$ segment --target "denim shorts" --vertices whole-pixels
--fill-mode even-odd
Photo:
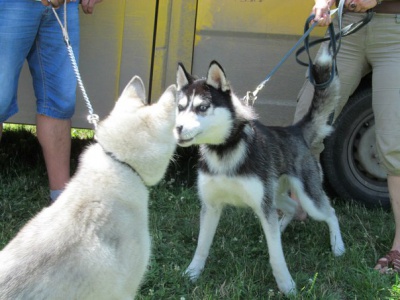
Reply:
[[[64,40],[60,26],[50,7],[43,6],[40,2],[33,0],[18,0],[8,1],[0,0],[0,60],[1,64],[0,73],[0,123],[5,121],[10,117],[18,112],[17,95],[19,77],[23,64],[27,60],[32,77],[32,81],[37,103],[37,113],[59,119],[70,119],[74,113],[76,96],[76,79]],[[70,2],[67,6],[67,25],[70,42],[77,61],[79,53],[79,19],[78,2]],[[62,7],[56,10],[62,23],[64,19],[64,9]]]

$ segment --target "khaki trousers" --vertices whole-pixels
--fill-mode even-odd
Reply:
[[[338,116],[350,96],[358,86],[363,76],[373,71],[372,81],[373,97],[373,109],[375,121],[377,149],[382,163],[389,175],[400,175],[400,15],[390,14],[375,14],[371,21],[359,31],[343,38],[340,50],[337,56],[337,64],[341,87],[341,100],[335,112],[335,118]],[[299,95],[294,119],[294,123],[302,118],[309,108],[312,99],[314,88],[307,79]],[[343,15],[343,26],[359,21],[365,14],[347,13]],[[320,153],[324,147],[321,142]]]

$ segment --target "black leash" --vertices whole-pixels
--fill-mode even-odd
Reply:
[[[310,53],[310,48],[309,37],[308,35],[304,41],[304,46],[302,47],[306,52],[308,56],[309,63],[304,65],[308,66],[309,70],[309,80],[313,85],[317,89],[325,89],[331,82],[337,73],[336,62],[336,56],[340,47],[340,40],[341,36],[339,32],[339,39],[336,39],[336,36],[333,24],[331,22],[328,27],[329,34],[329,38],[326,39],[330,41],[328,49],[332,56],[331,76],[326,82],[320,83],[316,83],[311,69],[313,65],[313,62]],[[305,26],[305,30],[309,28],[309,23],[313,20],[315,16],[311,15],[307,20]],[[296,54],[300,51],[297,51],[296,53]],[[297,61],[297,56],[296,59]]]
[[[247,104],[251,103],[254,104],[255,100],[257,99],[257,95],[258,93],[265,85],[276,72],[283,64],[305,39],[306,39],[317,24],[318,23],[313,23],[310,28],[307,29],[303,35],[296,43],[285,55],[282,59],[267,76],[257,87],[253,92],[248,91],[245,97],[244,96],[244,100]]]
[[[322,83],[316,83],[312,71],[313,61],[310,54],[310,46],[309,37],[308,35],[304,41],[304,46],[299,49],[296,53],[296,60],[299,64],[298,55],[305,51],[306,51],[308,58],[308,64],[304,63],[300,64],[303,65],[308,66],[309,81],[311,82],[316,89],[324,89],[332,82],[333,78],[337,75],[336,60],[336,56],[340,48],[342,35],[342,19],[344,4],[345,0],[340,0],[338,4],[338,18],[337,16],[339,33],[335,35],[335,30],[332,21],[328,27],[329,37],[326,38],[326,40],[331,40],[328,46],[328,50],[332,57],[332,67],[330,77],[326,82]],[[306,21],[304,31],[308,30],[310,22],[315,19],[315,15],[311,15]]]
[[[317,24],[317,22],[313,22],[310,26],[311,21],[315,18],[315,15],[311,15],[306,21],[303,36],[298,41],[288,52],[278,64],[257,87],[253,92],[249,91],[243,99],[245,103],[253,105],[257,97],[258,92],[263,88],[270,79],[288,58],[299,46],[304,41],[304,45],[296,51],[296,61],[300,64],[309,68],[310,80],[315,87],[319,89],[325,88],[333,79],[337,71],[336,68],[336,55],[340,49],[341,42],[341,38],[356,32],[365,25],[372,19],[373,13],[372,11],[368,11],[366,17],[359,22],[351,24],[342,29],[342,21],[343,9],[345,0],[340,0],[337,8],[338,18],[337,16],[339,33],[336,34],[332,22],[328,27],[329,37],[327,37],[310,42],[308,37]],[[316,84],[311,71],[313,63],[309,50],[311,47],[328,40],[330,40],[329,48],[331,52],[333,61],[332,64],[332,70],[330,79],[326,83]],[[308,63],[301,62],[298,56],[306,50],[308,57]]]
[[[304,45],[296,51],[296,61],[301,65],[309,67],[309,77],[310,81],[315,87],[319,89],[324,88],[333,80],[333,75],[327,83],[320,84],[316,84],[313,78],[312,73],[310,69],[313,63],[310,55],[309,50],[311,47],[326,41],[330,41],[329,48],[332,52],[332,57],[336,60],[336,56],[339,51],[341,43],[341,38],[347,36],[356,32],[368,23],[370,22],[373,16],[373,10],[368,10],[366,16],[357,23],[353,23],[349,25],[342,29],[342,23],[341,17],[338,18],[339,24],[339,33],[335,34],[332,23],[329,26],[329,37],[326,37],[310,42],[308,37],[304,40]],[[299,55],[303,53],[305,50],[308,56],[308,63],[303,62],[299,59]],[[312,20],[314,16],[310,16],[306,21],[305,30],[307,29],[308,23]]]

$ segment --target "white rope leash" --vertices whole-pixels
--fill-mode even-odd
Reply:
[[[97,129],[97,124],[99,120],[99,116],[94,113],[91,103],[87,94],[84,86],[82,80],[73,50],[71,46],[67,29],[67,19],[66,0],[64,3],[64,26],[62,23],[54,7],[52,5],[52,10],[62,30],[63,35],[64,39],[67,49],[78,84],[82,93],[82,95],[86,104],[89,114],[87,118],[87,121],[94,126],[94,129]],[[52,1],[48,0],[50,4],[50,6]]]

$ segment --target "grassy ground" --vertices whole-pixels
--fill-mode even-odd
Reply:
[[[186,164],[183,159],[178,159],[176,164],[172,165],[165,179],[151,190],[150,215],[153,249],[150,265],[137,299],[285,299],[278,291],[269,264],[266,243],[259,221],[249,209],[227,208],[223,215],[203,274],[195,284],[181,275],[190,261],[195,249],[199,226],[198,222],[200,205],[193,185],[194,175],[191,164]],[[347,251],[343,257],[335,258],[330,251],[328,229],[325,224],[310,220],[290,224],[282,237],[287,264],[299,290],[299,295],[293,299],[400,299],[397,275],[379,275],[372,269],[377,259],[389,250],[394,232],[393,214],[378,209],[368,210],[360,206],[335,199],[333,202],[339,218]],[[41,152],[34,133],[34,127],[6,126],[0,146],[0,250],[25,223],[48,203],[47,179]],[[78,155],[91,140],[92,132],[78,131],[74,133],[72,152],[72,169],[76,167]],[[179,153],[187,158],[193,153],[189,151]]]

